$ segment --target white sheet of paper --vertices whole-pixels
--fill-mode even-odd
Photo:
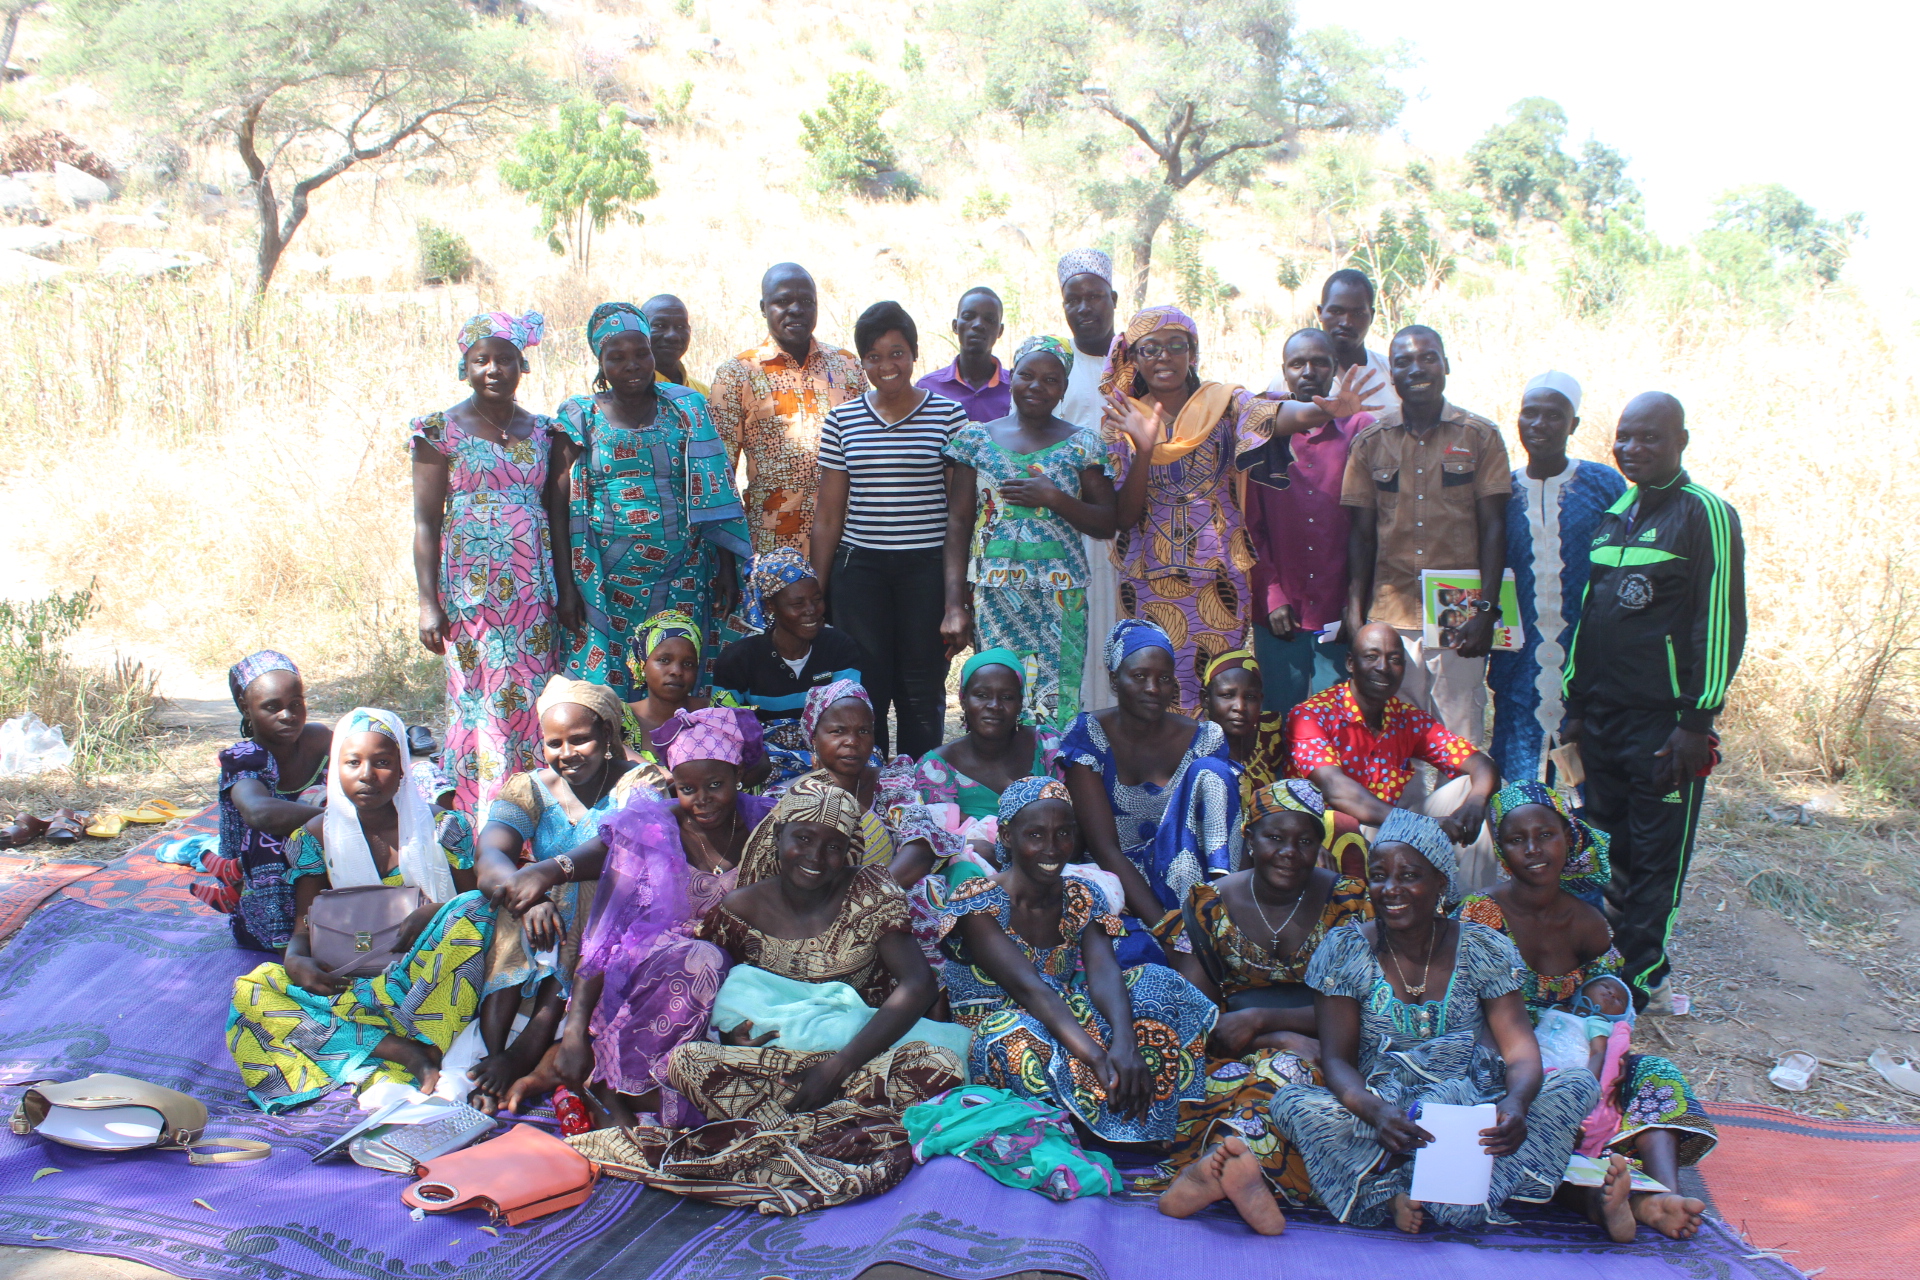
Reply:
[[[1416,1152],[1410,1198],[1425,1203],[1476,1205],[1487,1203],[1494,1159],[1480,1144],[1480,1131],[1497,1123],[1497,1107],[1491,1103],[1468,1106],[1430,1102],[1423,1104],[1416,1123],[1435,1139]]]

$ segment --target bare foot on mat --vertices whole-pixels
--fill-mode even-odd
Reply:
[[[1158,1198],[1158,1209],[1165,1215],[1183,1219],[1225,1197],[1227,1193],[1222,1183],[1222,1175],[1229,1158],[1224,1144],[1218,1144],[1182,1171],[1171,1185]]]
[[[1219,1147],[1227,1156],[1220,1175],[1220,1184],[1244,1220],[1259,1234],[1273,1236],[1283,1234],[1286,1224],[1283,1211],[1267,1183],[1263,1167],[1242,1138],[1236,1136],[1225,1139]]]
[[[1611,1158],[1598,1201],[1599,1223],[1614,1243],[1631,1243],[1638,1231],[1634,1213],[1628,1201],[1631,1184],[1631,1169],[1625,1157],[1615,1154]]]
[[[1641,1193],[1631,1196],[1631,1211],[1635,1220],[1671,1239],[1682,1240],[1692,1238],[1699,1230],[1706,1206],[1702,1200],[1668,1192],[1664,1193]]]
[[[1424,1207],[1422,1203],[1412,1200],[1409,1195],[1403,1193],[1393,1196],[1391,1203],[1392,1218],[1396,1228],[1405,1233],[1416,1234],[1421,1230],[1424,1223]]]

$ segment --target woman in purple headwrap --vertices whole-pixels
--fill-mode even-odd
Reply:
[[[539,344],[544,317],[492,312],[473,316],[456,337],[462,355],[455,371],[473,393],[450,409],[416,418],[410,425],[415,519],[414,559],[420,606],[420,637],[426,649],[447,656],[448,702],[443,764],[454,783],[457,809],[470,816],[482,811],[502,782],[514,772],[542,767],[536,697],[556,667],[556,554],[550,535],[553,518],[567,515],[565,472],[548,466],[554,420],[522,410],[514,401],[529,347]]]
[[[1170,305],[1143,309],[1115,338],[1100,385],[1108,401],[1104,426],[1118,492],[1117,532],[1111,553],[1120,570],[1120,616],[1152,621],[1173,641],[1182,714],[1204,718],[1202,670],[1212,659],[1244,646],[1248,623],[1248,572],[1256,557],[1243,520],[1242,482],[1234,473],[1263,459],[1262,471],[1284,476],[1290,456],[1284,437],[1361,406],[1356,388],[1342,388],[1341,399],[1289,404],[1255,397],[1238,385],[1200,379],[1198,325],[1182,310]]]
[[[328,727],[308,720],[303,680],[292,659],[274,650],[261,650],[236,663],[228,672],[229,691],[240,714],[241,740],[219,752],[220,844],[204,865],[213,878],[190,886],[196,898],[228,916],[235,942],[250,949],[281,952],[291,939],[294,921],[294,893],[284,849],[286,839],[323,811],[305,794],[325,783],[332,735]]]
[[[569,878],[599,880],[574,977],[574,987],[560,1039],[533,1073],[508,1090],[507,1105],[513,1111],[562,1083],[585,1098],[588,1083],[602,1086],[594,1094],[615,1123],[628,1127],[649,1113],[668,1128],[703,1123],[701,1114],[667,1084],[667,1055],[676,1044],[702,1034],[729,963],[718,947],[691,937],[693,925],[735,888],[747,838],[774,802],[739,791],[741,771],[758,760],[762,747],[757,719],[747,710],[713,708],[677,714],[652,736],[673,773],[673,796],[659,802],[641,796],[601,823],[599,836],[571,851]]]

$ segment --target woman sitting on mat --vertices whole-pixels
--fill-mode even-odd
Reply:
[[[802,984],[845,983],[874,1014],[835,1052],[797,1052],[781,1047],[777,1035],[748,1021],[737,1025],[722,1044],[692,1039],[672,1051],[671,1083],[712,1119],[750,1119],[771,1123],[845,1099],[858,1107],[899,1111],[966,1082],[963,1060],[953,1046],[903,1039],[932,1005],[938,987],[908,928],[907,897],[880,864],[861,865],[858,846],[862,809],[850,793],[817,773],[796,780],[752,834],[740,867],[740,886],[700,923],[700,936],[724,949],[735,965],[747,965]]]
[[[857,641],[848,634],[825,623],[825,601],[816,573],[805,555],[791,548],[777,548],[753,559],[743,602],[748,622],[760,631],[727,645],[715,661],[712,674],[716,697],[735,705],[752,708],[761,719],[772,770],[766,784],[769,790],[816,767],[808,735],[799,724],[810,690],[841,680],[859,682],[865,658]]]
[[[912,783],[922,801],[931,806],[952,805],[957,825],[996,816],[999,796],[1011,782],[1023,777],[1056,775],[1060,735],[1047,726],[1032,724],[1024,713],[1023,666],[1018,656],[1006,648],[987,648],[969,657],[960,670],[959,697],[963,735],[934,749],[919,761]],[[973,850],[991,860],[992,841],[978,841]],[[963,864],[972,873],[979,873],[978,865],[970,862]]]
[[[728,963],[719,948],[691,937],[692,927],[734,889],[748,835],[772,807],[772,801],[739,791],[742,770],[760,761],[758,722],[749,711],[713,708],[679,713],[652,736],[673,773],[674,797],[663,801],[641,794],[601,822],[598,835],[572,850],[576,879],[599,879],[560,1041],[508,1094],[509,1109],[517,1110],[560,1085],[605,1106],[603,1118],[624,1126],[644,1120],[674,1128],[699,1123],[698,1114],[666,1082],[667,1055],[677,1044],[703,1033]],[[594,1082],[606,1088],[587,1093]]]
[[[874,713],[867,691],[856,682],[844,680],[810,691],[801,720],[817,767],[808,775],[838,787],[853,797],[861,813],[856,864],[878,866],[888,871],[902,888],[909,888],[964,849],[960,836],[937,823],[914,787],[915,762],[903,755],[883,764],[874,748]]]
[[[1066,1108],[1099,1137],[1114,1142],[1166,1142],[1174,1139],[1181,1106],[1204,1098],[1200,1060],[1218,1011],[1190,982],[1162,964],[1121,968],[1111,940],[1125,931],[1092,887],[1062,872],[1081,844],[1066,786],[1052,779],[1024,778],[1008,786],[999,800],[1000,873],[960,883],[942,908],[946,980],[954,1018],[973,1029],[972,1080]]]
[[[1183,909],[1156,930],[1180,972],[1223,1010],[1208,1043],[1205,1102],[1183,1110],[1180,1144],[1160,1169],[1167,1175],[1196,1162],[1225,1133],[1238,1132],[1290,1204],[1312,1204],[1312,1189],[1299,1154],[1272,1123],[1269,1108],[1275,1094],[1285,1085],[1317,1079],[1311,1067],[1319,1058],[1313,991],[1304,980],[1315,953],[1335,929],[1373,918],[1366,885],[1320,866],[1327,831],[1325,802],[1311,783],[1296,779],[1270,785],[1254,795],[1245,826],[1246,868],[1211,883],[1192,886]]]
[[[190,890],[205,904],[229,916],[235,943],[249,949],[281,953],[292,938],[295,894],[287,873],[285,839],[322,813],[321,807],[304,799],[304,793],[325,783],[332,736],[326,726],[308,720],[303,680],[292,659],[274,650],[262,650],[234,665],[228,672],[229,691],[240,714],[242,740],[219,752],[219,848],[204,864],[215,879],[195,883]]]
[[[438,1081],[440,1058],[479,1011],[495,909],[475,888],[471,828],[455,814],[437,830],[433,811],[407,778],[403,723],[389,711],[358,707],[342,720],[333,737],[325,814],[290,837],[286,851],[295,891],[295,925],[282,964],[265,963],[235,981],[226,1039],[250,1096],[262,1109],[275,1113],[318,1097],[343,1082],[365,1082],[369,1061],[380,1062],[371,1079],[409,1080],[430,1093]],[[396,945],[402,956],[377,976],[356,978],[334,976],[315,963],[309,946],[308,909],[323,890],[367,885],[412,886],[428,900],[406,920]]]
[[[641,780],[663,798],[671,799],[674,793],[671,772],[660,749],[654,746],[650,737],[675,718],[677,712],[738,705],[727,695],[710,689],[694,692],[700,683],[704,637],[691,616],[678,610],[658,613],[647,620],[629,652],[633,687],[639,693],[638,700],[624,705],[623,736],[628,759],[640,767]],[[764,756],[741,782],[751,788],[763,782],[769,768]]]
[[[597,836],[603,822],[622,807],[641,785],[641,775],[620,750],[619,728],[624,706],[610,687],[554,677],[536,703],[547,768],[509,776],[492,802],[478,840],[477,881],[498,912],[479,1023],[487,1054],[471,1072],[475,1085],[469,1104],[491,1115],[514,1082],[533,1069],[560,1027],[595,886],[591,879],[582,884],[571,851]],[[524,1007],[529,1014],[526,1028],[508,1044],[515,1018]]]
[[[1510,1222],[1500,1207],[1508,1198],[1538,1203],[1552,1199],[1598,1089],[1592,1076],[1574,1070],[1545,1074],[1516,976],[1520,961],[1511,943],[1494,929],[1441,916],[1442,902],[1456,894],[1457,848],[1433,819],[1395,808],[1377,830],[1368,862],[1374,921],[1329,932],[1309,964],[1306,980],[1318,993],[1318,1035],[1325,1086],[1299,1082],[1280,1089],[1272,1104],[1273,1120],[1301,1153],[1320,1202],[1341,1221],[1370,1227],[1390,1220],[1403,1232],[1417,1232],[1429,1215],[1443,1228],[1462,1230]],[[1473,1104],[1496,1103],[1496,1122],[1480,1134],[1482,1148],[1493,1157],[1491,1190],[1484,1205],[1423,1204],[1410,1198],[1413,1153],[1433,1139],[1409,1114],[1415,1103]]]
[[[1704,1203],[1677,1194],[1679,1167],[1696,1163],[1717,1144],[1717,1131],[1697,1102],[1681,1070],[1665,1057],[1627,1052],[1627,1035],[1614,1029],[1632,1021],[1631,1004],[1605,1003],[1625,988],[1617,979],[1620,962],[1604,913],[1577,896],[1578,890],[1604,886],[1611,878],[1607,835],[1572,815],[1558,793],[1536,781],[1510,783],[1493,797],[1488,815],[1495,829],[1495,850],[1508,879],[1486,894],[1469,896],[1458,910],[1461,918],[1504,933],[1519,951],[1522,994],[1534,1019],[1554,1007],[1587,1017],[1591,1032],[1608,1040],[1600,1067],[1601,1100],[1586,1126],[1581,1154],[1628,1156],[1667,1192],[1633,1192],[1629,1199],[1632,1221],[1608,1212],[1606,1189],[1578,1188],[1579,1207],[1621,1241],[1632,1240],[1635,1221],[1677,1240],[1697,1233]],[[1590,990],[1598,978],[1619,989],[1600,996],[1599,1008]]]
[[[1080,829],[1096,865],[1119,877],[1124,890],[1128,935],[1119,952],[1122,965],[1165,961],[1147,929],[1181,906],[1190,887],[1232,871],[1238,844],[1239,792],[1223,734],[1216,724],[1191,720],[1174,710],[1179,698],[1172,643],[1160,627],[1125,618],[1107,636],[1104,656],[1117,706],[1098,712],[1081,712],[1061,744],[1065,776]]]
[[[1251,649],[1237,649],[1212,659],[1203,669],[1203,703],[1209,720],[1220,726],[1228,744],[1229,755],[1238,776],[1242,809],[1251,806],[1255,793],[1278,780],[1286,768],[1286,717],[1280,712],[1263,710],[1264,688],[1259,665]]]

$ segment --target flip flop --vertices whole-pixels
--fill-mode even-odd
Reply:
[[[128,821],[140,824],[159,824],[187,817],[186,813],[165,799],[155,797],[143,801],[137,810],[121,815]]]
[[[12,848],[27,845],[41,837],[49,828],[49,823],[29,813],[19,813],[12,821],[10,825],[0,831],[0,847]]]
[[[85,829],[85,835],[97,838],[114,838],[122,833],[126,825],[125,815],[111,811],[101,811]]]
[[[70,808],[62,808],[49,818],[45,838],[52,842],[63,844],[71,844],[79,838],[92,815],[77,812]]]

